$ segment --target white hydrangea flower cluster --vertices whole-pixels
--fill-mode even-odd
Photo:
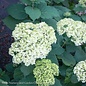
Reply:
[[[74,74],[76,74],[78,81],[82,81],[80,82],[85,83],[86,81],[86,59],[85,61],[81,61],[77,63],[78,64],[74,67],[74,71],[73,69]]]
[[[80,4],[84,7],[86,7],[86,0],[79,0],[79,4]]]
[[[18,64],[23,62],[26,66],[29,66],[31,63],[31,65],[35,64],[36,59],[40,58],[43,59],[41,58],[46,58],[47,54],[51,51],[51,44],[55,43],[56,41],[55,33],[53,28],[50,26],[49,26],[44,22],[37,24],[29,23],[30,22],[26,23],[20,23],[16,25],[18,26],[16,26],[14,31],[12,32],[12,36],[13,36],[15,40],[14,44],[13,42],[10,49],[9,47],[9,54],[13,56],[13,63],[14,63]]]
[[[71,41],[75,43],[76,46],[83,45],[81,44],[86,43],[86,24],[84,22],[78,21],[74,21],[73,19],[69,18],[65,18],[61,20],[57,23],[57,30],[59,34],[60,35],[64,35],[62,34],[66,33],[67,37],[71,39]]]

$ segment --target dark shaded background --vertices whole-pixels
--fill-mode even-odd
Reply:
[[[17,3],[19,0],[0,0],[0,68],[4,69],[6,64],[10,62],[11,62],[12,58],[8,53],[9,49],[9,48],[13,40],[13,38],[11,36],[11,30],[10,29],[6,27],[2,21],[8,14],[7,15],[6,9],[9,5]],[[9,21],[8,20],[8,22],[9,22]]]

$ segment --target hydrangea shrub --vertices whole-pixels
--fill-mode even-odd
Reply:
[[[20,0],[20,2],[11,6],[10,5],[7,9],[9,16],[6,17],[3,21],[12,31],[12,37],[14,38],[14,42],[11,45],[8,52],[12,57],[12,63],[6,65],[6,67],[5,71],[1,70],[0,71],[1,76],[0,78],[2,81],[6,81],[7,86],[11,86],[12,84],[15,86],[52,86],[86,86],[86,35],[86,0]]]

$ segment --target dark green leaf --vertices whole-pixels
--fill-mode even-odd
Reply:
[[[58,32],[56,32],[57,44],[59,45],[63,45],[63,36],[58,34]]]
[[[53,53],[57,55],[61,55],[64,51],[64,50],[60,45],[56,45],[56,46],[52,51]]]
[[[24,8],[26,7],[22,4],[15,4],[13,5],[8,7],[8,9],[7,9],[9,14],[14,18],[17,19],[21,20],[27,18],[28,15],[26,14]]]
[[[75,20],[76,20],[80,21],[81,19],[81,17],[77,15],[73,14],[69,17],[71,18]]]
[[[38,7],[41,11],[41,18],[46,19],[53,18],[54,17],[58,17],[59,16],[59,12],[52,6],[47,6],[44,4],[39,5]]]
[[[34,66],[35,65],[31,65],[27,67],[28,66],[22,65],[20,69],[21,69],[21,71],[24,75],[25,76],[26,76],[33,72]]]
[[[52,86],[62,86],[59,80],[57,79],[55,79],[55,84]]]
[[[2,71],[2,70],[0,67],[0,75]]]
[[[30,76],[25,77],[18,82],[22,83],[24,84],[17,84],[17,86],[37,86],[35,80],[34,75],[32,74],[28,75]]]
[[[82,85],[82,86],[86,86],[86,83],[85,83],[83,84]]]
[[[19,80],[24,77],[22,71],[21,73],[20,67],[16,68],[14,71],[14,76],[13,74],[14,78],[14,79]]]
[[[29,6],[25,7],[26,14],[27,13],[30,17],[33,21],[34,21],[39,18],[40,18],[41,14],[41,11],[37,8],[33,8]]]
[[[55,7],[59,13],[61,17],[62,16],[64,16],[62,15],[66,12],[69,12],[71,10],[66,7],[62,6],[55,6]]]
[[[66,72],[65,83],[68,83],[72,81],[70,80],[73,73],[73,68],[69,67],[70,68],[67,68]]]
[[[62,58],[63,63],[68,66],[73,66],[77,63],[76,62],[74,58],[70,53],[66,52],[64,52]]]
[[[57,3],[57,4],[64,1],[65,0],[55,0],[53,1]]]
[[[81,16],[82,20],[86,22],[86,14],[85,14]]]
[[[64,86],[82,86],[82,84],[80,83],[74,84],[70,82],[71,83],[68,83]]]
[[[72,75],[71,78],[71,82],[74,83],[78,83],[78,81],[76,75]]]
[[[67,75],[66,74],[66,72],[67,66],[63,65],[61,67],[60,65],[59,71],[60,69],[60,74],[63,76]]]
[[[62,3],[64,6],[69,7],[69,0],[64,0]]]
[[[8,81],[9,83],[10,79],[9,77],[5,72],[0,78],[1,79],[5,81]]]
[[[55,30],[57,30],[57,26],[56,25],[57,21],[53,19],[46,19],[42,20],[45,21],[48,25],[52,26]]]
[[[78,4],[79,5],[75,6],[73,10],[76,12],[81,12],[86,10],[86,8],[85,8]]]
[[[16,25],[17,24],[21,22],[21,21],[15,19],[10,16],[6,17],[3,21],[6,26],[12,30],[14,30]],[[8,23],[8,21],[9,21],[9,22]]]
[[[66,51],[69,52],[75,52],[77,48],[75,45],[66,45]]]
[[[61,20],[61,18],[60,13],[58,17],[54,17],[54,18],[57,22]]]
[[[6,70],[9,72],[13,72],[14,70],[13,65],[14,64],[10,63],[6,65]]]
[[[58,61],[56,57],[56,55],[51,52],[50,52],[47,57],[47,59],[49,59],[54,63],[58,65]]]
[[[75,58],[77,62],[81,61],[86,60],[86,53],[80,48],[78,48],[75,54]]]

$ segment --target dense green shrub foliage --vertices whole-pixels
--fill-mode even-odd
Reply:
[[[48,85],[57,86],[86,86],[86,29],[86,0],[20,0],[20,2],[12,5],[7,8],[7,11],[9,15],[3,21],[13,32],[12,31],[12,35],[14,38],[15,43],[14,41],[14,46],[11,45],[12,51],[10,54],[17,58],[16,61],[6,65],[6,69],[4,71],[0,68],[0,84],[2,84],[2,86],[50,86]],[[43,46],[47,44],[49,44],[45,47],[44,48],[45,50],[49,48],[45,48],[47,47],[51,47],[49,51],[46,55],[45,59],[43,61],[43,57],[39,57],[33,53],[38,50],[38,49],[31,53],[32,56],[34,57],[33,55],[37,56],[35,59],[34,64],[25,65],[22,59],[21,58],[25,58],[26,58],[26,57],[22,57],[22,54],[21,55],[22,50],[25,50],[23,52],[29,51],[30,49],[25,47],[25,46],[30,42],[25,42],[28,41],[29,39],[32,44],[28,45],[28,47],[31,47],[32,51],[34,50],[33,46],[37,44],[36,43],[41,44],[42,42]],[[47,26],[46,32],[45,30],[41,32],[42,27],[43,28],[45,29],[45,27],[40,25],[44,21]],[[29,30],[30,31],[38,33],[38,34],[30,34]],[[22,46],[21,52],[17,50],[20,50],[20,46],[23,44],[24,44],[25,45]],[[40,33],[43,34],[48,34],[41,37]],[[54,39],[56,35],[56,40],[51,40],[54,36]],[[15,37],[13,34],[16,29],[16,33]],[[42,81],[47,81],[48,84],[46,84]],[[54,31],[51,31],[50,27],[52,27]],[[40,31],[36,30],[34,31],[34,29],[38,29],[39,27]],[[16,45],[15,42],[16,42],[15,38],[16,38],[17,38],[17,44]],[[27,52],[27,57],[30,55],[30,53],[28,53]],[[34,41],[37,36],[37,42]],[[18,62],[19,60],[19,64],[13,64],[17,62]],[[29,29],[28,33],[27,33],[26,29]],[[42,45],[38,45],[40,49]],[[38,43],[39,37],[40,39],[39,43]],[[49,40],[46,44],[45,39],[46,41]],[[18,56],[21,57],[18,60]],[[32,36],[34,36],[33,39],[32,41]],[[23,42],[22,42],[22,39],[24,39]],[[21,22],[23,22],[22,26]],[[27,25],[24,24],[28,24],[28,28]],[[24,43],[24,42],[27,43],[27,44],[25,44]],[[19,52],[19,55],[15,56],[18,54]],[[51,35],[54,34],[55,36]],[[44,38],[43,43],[42,41]],[[18,43],[22,43],[21,44],[18,44]],[[42,48],[41,51],[39,50],[41,52],[42,52]],[[29,25],[32,24],[32,26]],[[38,25],[38,26],[35,25],[39,24]],[[29,49],[29,50],[27,50],[25,49]],[[33,61],[33,60],[34,59],[30,60]],[[56,41],[55,43],[53,42]]]

